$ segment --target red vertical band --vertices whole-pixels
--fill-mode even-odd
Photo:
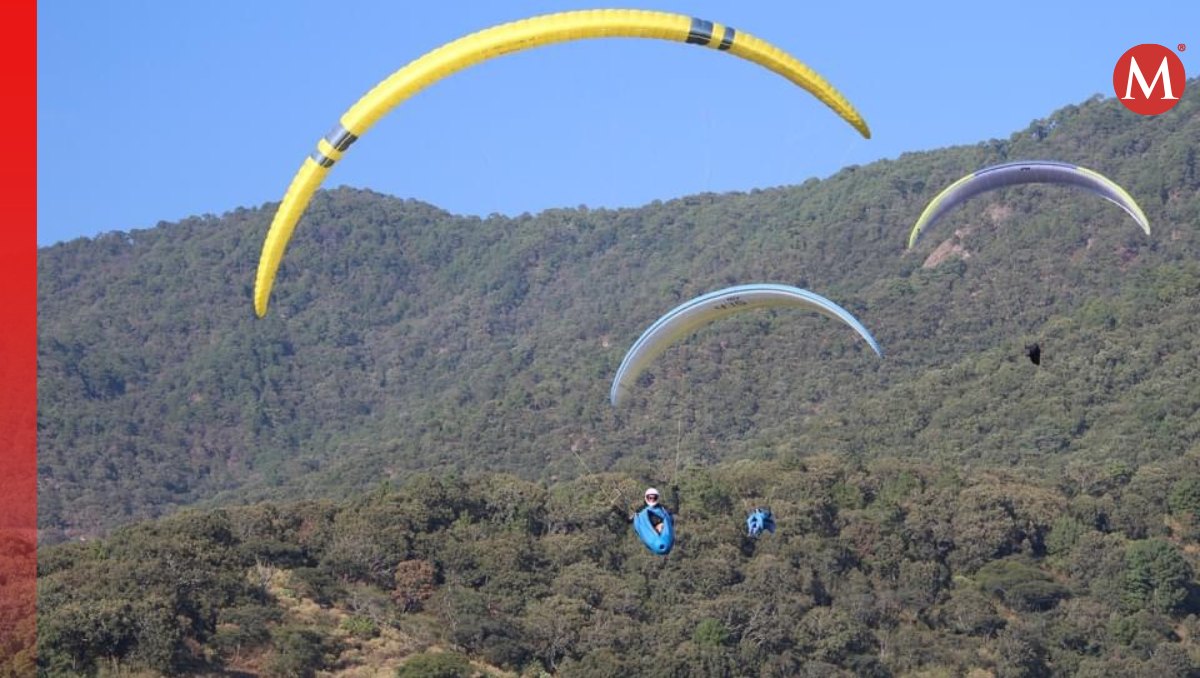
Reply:
[[[18,0],[0,4],[0,25],[5,26],[4,39],[0,41],[0,123],[6,147],[0,166],[0,214],[5,215],[0,226],[0,675],[32,675],[34,671],[36,544],[36,265],[37,249],[36,228],[37,152],[36,133],[37,51],[37,6],[35,0]]]

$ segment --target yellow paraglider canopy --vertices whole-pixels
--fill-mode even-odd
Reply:
[[[765,41],[721,24],[678,14],[638,10],[604,9],[565,12],[530,18],[489,28],[442,45],[398,70],[367,93],[342,116],[337,126],[318,142],[317,150],[307,158],[293,179],[272,222],[263,247],[256,276],[254,299],[256,315],[265,316],[272,286],[287,245],[302,214],[333,164],[342,157],[347,148],[393,107],[437,81],[470,66],[495,57],[540,46],[583,39],[610,37],[651,38],[701,45],[729,53],[762,66],[782,76],[816,96],[868,139],[871,133],[864,119],[845,97],[817,73],[787,53]]]

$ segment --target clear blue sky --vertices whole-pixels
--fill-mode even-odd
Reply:
[[[555,207],[621,207],[696,193],[795,184],[842,168],[915,151],[1005,137],[1064,105],[1111,93],[1112,66],[1127,48],[1143,42],[1190,46],[1181,56],[1189,77],[1200,75],[1200,2],[891,2],[875,7],[859,2],[631,0],[615,4],[558,0],[385,1],[247,0],[140,1],[46,0],[38,2],[38,245],[276,202],[304,158],[346,109],[379,80],[437,45],[498,23],[549,12],[608,6],[667,10],[722,22],[778,45],[823,75],[849,98],[873,128],[869,142],[813,97],[764,69],[716,51],[660,41],[609,39],[547,47],[487,62],[438,83],[396,109],[365,135],[331,173],[324,186],[350,185],[431,203],[460,214],[517,214]]]

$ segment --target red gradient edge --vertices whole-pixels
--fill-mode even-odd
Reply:
[[[1,43],[3,71],[0,116],[9,146],[7,161],[0,166],[0,184],[7,224],[0,231],[0,397],[0,675],[33,675],[35,671],[36,607],[36,431],[37,203],[37,4],[30,0],[0,4],[0,15],[7,30]]]

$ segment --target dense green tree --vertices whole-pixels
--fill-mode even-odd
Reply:
[[[1050,608],[1070,593],[1065,587],[1053,581],[1051,576],[1038,568],[1015,559],[1010,558],[991,562],[980,568],[974,577],[980,589],[998,598],[1011,607],[1022,611],[1045,610]]]
[[[1165,540],[1154,539],[1130,543],[1126,551],[1126,571],[1123,602],[1131,609],[1144,609],[1164,613],[1171,612],[1184,603],[1188,595],[1188,588],[1193,576],[1193,569],[1175,546]]]
[[[473,672],[469,660],[466,656],[452,652],[441,652],[437,653],[423,653],[411,656],[395,672],[395,678],[469,678]]]
[[[1171,487],[1168,502],[1172,513],[1182,516],[1191,516],[1200,521],[1200,477],[1193,476],[1178,480]]]
[[[331,649],[332,641],[320,632],[305,628],[284,627],[276,632],[274,639],[275,652],[268,666],[268,673],[279,678],[307,678],[316,675],[318,670],[323,668],[327,662],[326,658]]]

